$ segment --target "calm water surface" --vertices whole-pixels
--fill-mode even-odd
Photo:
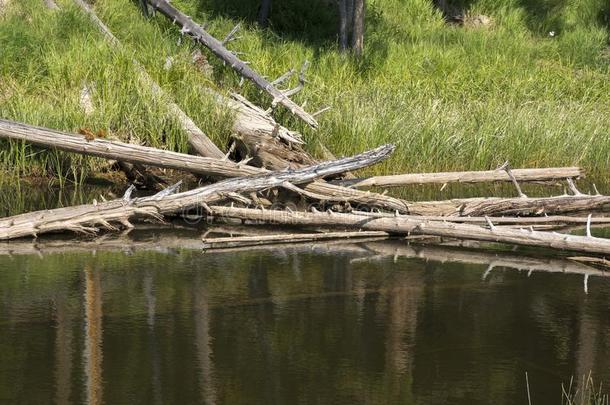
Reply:
[[[459,249],[412,247],[398,241],[373,241],[353,244],[317,245],[221,252],[201,252],[197,233],[190,231],[161,232],[153,229],[91,243],[52,240],[0,244],[0,403],[179,404],[359,404],[527,404],[525,375],[528,371],[533,404],[561,404],[561,385],[574,376],[592,373],[596,381],[610,386],[610,279],[593,271],[584,290],[585,267],[554,258],[535,259],[514,253],[492,254]]]

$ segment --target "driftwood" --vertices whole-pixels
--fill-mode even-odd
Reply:
[[[259,167],[263,167],[270,170],[281,170],[287,168],[297,168],[307,166],[317,162],[298,145],[293,145],[289,146],[277,138],[263,134],[249,134],[242,132],[231,136],[236,144],[235,152],[238,156],[244,159],[251,158],[249,164]]]
[[[276,122],[272,116],[266,111],[257,106],[239,94],[235,93],[225,96],[213,90],[206,88],[202,90],[205,94],[213,97],[217,103],[229,109],[236,114],[232,129],[234,133],[252,136],[261,135],[269,136],[283,140],[286,144],[303,144],[302,136],[300,133],[288,129]],[[334,159],[325,159],[329,161]]]
[[[30,143],[65,151],[133,163],[178,170],[188,171],[197,174],[215,177],[238,177],[262,173],[260,169],[244,165],[239,165],[233,162],[226,160],[195,156],[168,151],[142,146],[113,141],[98,138],[89,140],[83,135],[70,134],[64,132],[0,119],[0,138],[26,141]]]
[[[246,247],[275,244],[276,245],[323,241],[337,239],[343,240],[350,239],[372,238],[374,237],[385,238],[389,237],[388,233],[380,231],[359,231],[355,232],[328,232],[287,234],[265,235],[234,237],[212,238],[203,238],[203,245],[204,249],[220,249],[240,247]]]
[[[193,40],[201,44],[207,48],[214,54],[243,77],[251,81],[262,90],[270,94],[273,98],[273,104],[281,104],[293,114],[297,116],[313,128],[317,128],[318,124],[314,117],[308,113],[300,106],[295,103],[283,92],[278,89],[270,82],[252,69],[234,53],[228,50],[223,42],[215,38],[206,31],[189,17],[173,6],[165,0],[147,0],[149,4],[170,20],[181,28],[181,33],[189,35]]]
[[[610,224],[610,217],[579,217],[559,215],[553,216],[527,217],[514,216],[514,217],[490,217],[436,216],[418,216],[418,219],[430,221],[439,221],[476,224],[488,224],[490,220],[495,225],[518,225],[525,226],[545,224],[556,225],[576,225],[599,224]],[[395,214],[379,212],[352,211],[353,214],[374,217],[385,217],[394,218]]]
[[[395,187],[407,185],[424,184],[470,183],[493,182],[508,182],[512,180],[509,174],[504,170],[491,170],[487,171],[450,172],[432,173],[419,173],[368,177],[368,178],[344,180],[335,182],[340,185],[357,188],[382,187]],[[546,182],[584,177],[583,171],[577,167],[562,167],[558,168],[513,169],[511,171],[516,181],[523,182]]]
[[[317,181],[306,185],[303,190],[292,188],[292,191],[299,191],[306,197],[332,202],[348,202],[357,206],[376,207],[415,215],[432,216],[466,216],[531,215],[554,214],[600,210],[610,206],[610,197],[581,195],[538,198],[480,198],[422,202],[407,202],[389,196],[347,188],[321,181]],[[232,162],[228,160],[199,157],[147,147],[99,139],[88,140],[80,135],[72,135],[59,131],[37,127],[0,119],[0,137],[27,141],[39,145],[77,153],[140,164],[185,171],[213,177],[238,177],[264,173],[266,170]]]
[[[417,202],[409,203],[409,212],[414,215],[467,216],[506,216],[510,215],[529,216],[550,215],[603,210],[610,206],[610,197],[598,195],[584,195],[567,195],[551,197],[523,198],[480,198],[458,199],[439,201]]]
[[[490,223],[489,228],[474,225],[421,220],[414,216],[402,216],[398,215],[393,218],[373,218],[366,216],[351,214],[329,212],[325,213],[315,212],[295,212],[272,210],[262,210],[215,206],[211,208],[211,213],[216,216],[236,218],[244,220],[260,221],[286,225],[304,225],[354,228],[363,230],[382,231],[398,234],[435,236],[459,239],[501,243],[565,250],[595,254],[610,254],[610,240],[588,236],[578,236],[536,231],[525,229],[509,229],[497,227]]]
[[[188,136],[189,145],[199,154],[206,157],[217,158],[221,158],[225,155],[192,120],[165,92],[149,75],[141,64],[137,60],[132,59],[139,80],[142,85],[150,89],[153,94],[156,98],[164,103],[169,112],[176,120]],[[90,18],[103,34],[105,38],[115,49],[119,50],[123,49],[122,45],[109,29],[97,16],[91,7],[83,0],[73,0],[82,10],[88,14]]]
[[[119,160],[151,166],[175,169],[215,177],[239,177],[257,174],[268,173],[267,170],[246,165],[234,163],[225,159],[215,159],[188,155],[146,147],[99,139],[95,139],[88,141],[81,135],[73,135],[59,131],[4,120],[0,120],[0,138],[23,140],[39,145],[87,155]],[[327,201],[342,201],[349,202],[355,205],[371,206],[393,210],[397,210],[402,213],[408,212],[407,204],[399,199],[375,193],[349,189],[321,181],[315,181],[305,185],[303,189],[297,190],[302,193],[315,196]]]
[[[130,219],[145,217],[162,219],[164,215],[180,213],[199,207],[206,208],[208,203],[225,199],[230,193],[244,193],[280,187],[289,184],[300,184],[310,182],[319,178],[372,165],[388,157],[395,148],[389,144],[355,156],[300,169],[266,173],[260,175],[230,179],[189,191],[173,194],[177,187],[171,187],[151,197],[131,199],[131,187],[122,199],[106,202],[34,212],[6,218],[0,221],[0,240],[4,240],[62,230],[90,233],[97,232],[97,224],[109,230],[117,230],[116,226],[111,224],[119,222],[126,227],[131,227]]]

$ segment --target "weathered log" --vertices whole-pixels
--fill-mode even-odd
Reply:
[[[148,74],[142,65],[137,60],[132,59],[139,80],[142,85],[150,89],[154,97],[163,102],[171,115],[173,116],[188,136],[189,145],[200,155],[207,157],[220,159],[225,155],[176,103],[165,92]],[[81,9],[88,14],[90,18],[103,34],[106,40],[117,50],[123,50],[122,45],[109,29],[97,16],[93,9],[84,0],[73,0]]]
[[[251,81],[262,90],[270,94],[273,98],[273,104],[278,103],[282,105],[313,128],[317,128],[318,124],[315,118],[294,102],[270,82],[252,69],[234,53],[228,50],[223,43],[211,35],[189,17],[164,0],[147,0],[151,5],[170,20],[181,28],[181,33],[189,35],[195,41],[206,47],[214,54],[243,77]]]
[[[239,165],[231,161],[190,155],[148,147],[97,138],[88,141],[85,136],[67,133],[60,131],[0,119],[0,138],[26,141],[33,144],[65,151],[127,162],[171,169],[187,171],[197,174],[215,177],[238,177],[262,173],[261,169],[244,165]]]
[[[528,198],[480,198],[458,199],[439,201],[415,202],[409,203],[409,213],[414,215],[433,216],[437,215],[446,216],[534,216],[596,211],[604,210],[610,206],[610,197],[598,195],[562,195],[564,196]]]
[[[298,132],[289,130],[279,124],[265,111],[250,102],[241,95],[234,93],[227,97],[206,88],[206,93],[214,97],[217,102],[234,112],[235,116],[232,129],[234,134],[233,139],[237,146],[236,150],[242,158],[250,157],[254,159],[249,164],[271,170],[279,170],[290,167],[295,168],[315,164],[316,160],[299,145],[303,143],[301,136]]]
[[[149,217],[161,219],[164,215],[175,214],[199,207],[207,207],[207,204],[226,198],[226,194],[250,192],[279,187],[287,183],[300,184],[310,182],[319,178],[372,165],[388,157],[395,148],[389,144],[355,156],[300,169],[266,173],[260,175],[230,179],[186,192],[171,194],[176,188],[170,188],[150,197],[130,199],[131,188],[122,199],[101,203],[34,212],[6,218],[0,221],[0,241],[49,232],[69,230],[88,233],[95,232],[97,224],[109,230],[118,229],[112,223],[120,222],[127,227],[133,226],[128,221],[133,218]]]
[[[252,103],[244,97],[236,93],[231,93],[229,97],[220,94],[211,89],[203,89],[206,95],[210,95],[221,105],[229,109],[235,113],[235,120],[232,128],[234,133],[245,134],[252,136],[259,135],[271,136],[275,138],[279,138],[287,144],[303,144],[302,135],[295,131],[290,130],[277,123],[270,114]]]
[[[216,216],[236,218],[246,220],[269,222],[277,224],[323,226],[355,228],[365,230],[385,231],[390,233],[435,236],[478,241],[502,243],[597,254],[610,254],[610,240],[588,236],[578,236],[528,230],[524,229],[509,229],[497,227],[486,228],[476,225],[449,223],[437,221],[425,221],[413,216],[397,216],[393,218],[373,218],[366,216],[331,212],[323,213],[295,212],[272,210],[263,211],[252,209],[215,206],[211,208],[211,213]]]
[[[234,237],[210,238],[203,238],[204,249],[220,249],[240,247],[245,247],[276,244],[274,245],[300,243],[322,241],[337,239],[350,239],[371,238],[376,237],[383,238],[387,238],[390,234],[380,231],[359,231],[355,232],[329,232],[307,233],[266,235]]]
[[[577,217],[561,215],[554,216],[526,217],[513,216],[515,217],[474,217],[470,216],[466,217],[460,216],[418,216],[418,219],[430,221],[439,221],[476,224],[487,224],[491,221],[495,225],[518,225],[525,226],[545,224],[558,225],[610,224],[610,217]],[[395,214],[379,212],[352,211],[353,214],[374,217],[385,217],[394,218]]]
[[[181,170],[213,177],[239,177],[267,173],[265,169],[234,163],[228,160],[208,158],[188,155],[146,147],[99,139],[88,141],[81,135],[73,135],[59,131],[37,127],[5,120],[0,120],[0,138],[23,140],[40,145],[82,154],[120,160],[152,166]],[[328,201],[349,201],[355,205],[372,206],[392,210],[397,210],[402,213],[408,212],[406,203],[399,199],[371,192],[350,189],[330,184],[323,181],[314,181],[304,186],[305,191],[320,194]]]
[[[340,185],[357,188],[382,187],[396,187],[408,185],[460,183],[505,182],[511,182],[509,174],[504,170],[491,170],[487,171],[446,172],[436,173],[419,173],[368,177],[370,178],[342,180],[334,182]],[[512,169],[512,173],[517,181],[522,182],[548,182],[573,178],[579,178],[584,177],[584,172],[579,167],[560,167],[554,168]]]
[[[232,138],[237,145],[236,150],[237,155],[243,159],[252,158],[249,164],[271,170],[281,170],[287,168],[294,168],[303,167],[308,165],[315,164],[316,160],[314,159],[298,145],[288,146],[277,138],[263,134],[249,134],[243,132],[232,135]]]

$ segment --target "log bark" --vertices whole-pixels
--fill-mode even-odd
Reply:
[[[505,170],[490,170],[488,171],[446,172],[436,173],[419,173],[368,177],[370,178],[353,179],[337,181],[335,183],[340,185],[357,188],[384,187],[396,187],[408,185],[460,183],[505,182],[513,181]],[[517,181],[522,182],[549,182],[571,178],[579,178],[584,177],[584,172],[579,167],[559,167],[552,168],[513,169],[512,173]]]
[[[233,135],[232,138],[236,144],[236,153],[241,159],[252,158],[249,164],[258,167],[262,167],[269,170],[281,170],[287,168],[298,168],[317,163],[316,160],[306,152],[298,145],[286,145],[277,138],[267,135],[259,134],[253,135],[242,132]]]
[[[293,102],[270,82],[252,69],[243,61],[225,47],[223,43],[211,35],[189,17],[174,7],[165,0],[147,0],[152,6],[171,21],[181,27],[183,33],[187,34],[195,41],[206,47],[214,54],[243,77],[251,81],[258,87],[272,96],[274,104],[280,103],[293,114],[301,119],[313,128],[317,128],[318,124],[314,117],[308,113],[300,106]]]
[[[355,239],[379,237],[380,238],[386,238],[390,235],[386,232],[374,231],[359,231],[355,232],[330,232],[308,233],[269,235],[248,236],[236,237],[208,238],[203,239],[203,249],[220,249],[268,245],[290,244],[310,242],[324,241],[336,239]]]
[[[367,216],[339,213],[312,213],[269,210],[262,211],[253,209],[213,206],[210,210],[214,216],[236,218],[244,220],[260,221],[293,226],[298,225],[322,226],[354,228],[363,230],[380,231],[398,234],[435,236],[466,240],[471,240],[509,244],[605,255],[610,253],[610,240],[595,237],[567,235],[521,229],[509,229],[497,227],[489,229],[477,225],[448,223],[437,221],[425,221],[413,216],[397,216],[393,218],[372,218]]]
[[[163,102],[171,115],[174,117],[182,129],[188,136],[189,145],[201,156],[220,159],[225,155],[176,103],[172,101],[170,97],[165,92],[149,75],[141,64],[136,60],[132,58],[132,62],[135,66],[138,79],[143,86],[149,88],[155,97]],[[73,0],[90,18],[102,33],[108,42],[117,50],[123,50],[122,45],[109,29],[97,16],[94,11],[87,3],[82,0]]]
[[[387,158],[395,148],[390,145],[385,145],[374,150],[354,156],[301,169],[267,173],[259,175],[225,180],[214,184],[182,193],[171,194],[171,188],[149,197],[130,199],[129,191],[123,199],[101,203],[34,212],[6,218],[0,221],[0,240],[7,240],[32,235],[34,236],[48,232],[72,230],[77,232],[92,233],[97,231],[98,225],[110,230],[117,230],[116,226],[111,224],[119,222],[128,227],[130,227],[129,219],[147,217],[162,219],[164,215],[180,213],[199,207],[206,207],[208,203],[225,199],[227,194],[260,191],[265,189],[276,188],[288,183],[299,184],[310,182],[319,178],[372,165]]]

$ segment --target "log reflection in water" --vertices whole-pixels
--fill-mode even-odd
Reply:
[[[152,368],[152,380],[151,382],[153,395],[155,404],[162,404],[163,402],[162,388],[160,351],[158,345],[158,339],[155,328],[156,310],[155,282],[154,275],[147,271],[146,271],[143,282],[143,290],[146,302],[147,312],[148,338],[150,348]]]
[[[583,275],[585,279],[585,292],[587,292],[586,280],[591,276],[608,277],[610,273],[595,268],[573,260],[541,256],[531,256],[495,251],[459,250],[455,248],[439,246],[426,246],[408,245],[394,241],[384,243],[370,242],[365,245],[377,254],[373,256],[353,259],[352,263],[383,257],[393,257],[416,258],[434,262],[445,263],[449,262],[456,263],[488,265],[481,279],[486,279],[494,268],[511,268],[523,271],[527,271],[529,275],[534,272],[545,272]]]
[[[54,300],[54,315],[56,326],[55,357],[56,361],[55,366],[55,384],[56,388],[55,399],[55,403],[60,404],[64,404],[69,403],[71,388],[72,364],[72,356],[73,352],[72,345],[73,340],[72,327],[72,319],[69,312],[69,307],[66,301],[65,292],[60,290]]]
[[[211,334],[210,317],[209,294],[206,286],[201,277],[201,273],[197,271],[193,291],[193,311],[195,327],[195,343],[197,359],[199,371],[199,389],[201,396],[201,401],[203,404],[210,405],[217,403],[214,381],[213,346],[213,340]]]
[[[102,344],[102,291],[101,280],[99,271],[86,267],[85,270],[85,290],[84,294],[85,310],[85,343],[83,356],[86,379],[86,395],[87,403],[93,405],[99,405],[103,403],[102,359],[103,359]]]

